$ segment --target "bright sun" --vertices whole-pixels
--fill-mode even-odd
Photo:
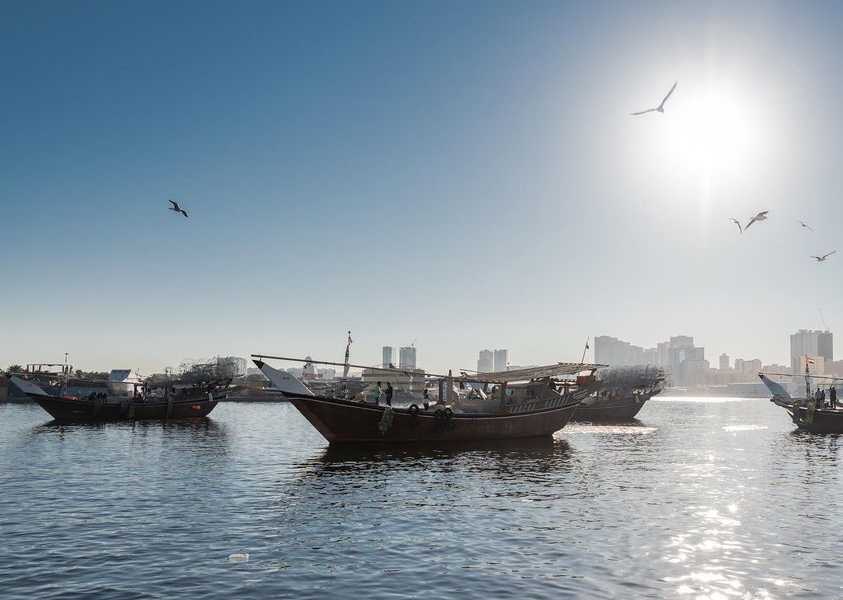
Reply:
[[[690,92],[683,98],[676,97],[674,106],[666,106],[664,134],[669,163],[681,173],[706,177],[727,177],[740,174],[753,164],[761,147],[761,133],[756,124],[756,116],[748,102],[733,90],[711,88],[705,91]]]

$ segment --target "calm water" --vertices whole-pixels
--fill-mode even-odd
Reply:
[[[202,424],[55,426],[37,406],[0,405],[0,594],[1,598],[323,598],[327,597],[628,598],[843,598],[843,527],[836,503],[841,498],[841,438],[798,434],[783,411],[762,400],[661,400],[647,404],[637,426],[568,426],[553,442],[442,450],[405,449],[334,452],[290,405],[223,404]],[[249,562],[229,562],[230,553],[249,552]]]

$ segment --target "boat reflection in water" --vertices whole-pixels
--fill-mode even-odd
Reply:
[[[332,444],[448,442],[460,442],[540,437],[549,437],[567,424],[583,399],[594,391],[596,384],[594,372],[599,366],[580,363],[564,363],[502,372],[467,375],[424,375],[427,383],[419,400],[403,406],[380,406],[379,387],[375,403],[366,402],[370,395],[363,392],[356,397],[336,397],[315,394],[305,385],[294,378],[287,388],[282,387],[290,378],[286,372],[284,380],[274,375],[279,372],[265,363],[267,359],[305,361],[300,359],[253,354],[256,364],[290,400],[309,422]],[[557,377],[579,375],[570,385],[560,386]],[[313,364],[343,364],[307,360]],[[396,369],[382,369],[387,373],[395,373]]]

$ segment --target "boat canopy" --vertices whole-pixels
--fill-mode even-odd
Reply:
[[[569,363],[561,362],[548,365],[497,372],[475,373],[458,375],[426,373],[422,370],[395,369],[326,361],[260,354],[251,354],[252,358],[262,361],[266,359],[366,369],[372,372],[403,373],[408,376],[416,376],[431,379],[444,379],[451,377],[455,380],[474,383],[485,383],[496,384],[542,378],[568,376],[587,371],[593,371],[608,365],[581,363]]]
[[[607,365],[579,363],[565,363],[561,362],[550,365],[496,372],[477,373],[465,376],[464,379],[471,381],[476,381],[488,383],[503,383],[533,379],[571,375],[586,371],[592,371]]]

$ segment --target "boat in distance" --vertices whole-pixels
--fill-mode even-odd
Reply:
[[[296,382],[282,390],[296,408],[330,444],[456,442],[548,437],[566,425],[583,399],[592,392],[596,384],[593,374],[598,365],[578,363],[559,363],[551,365],[498,373],[482,373],[469,376],[429,375],[436,384],[425,388],[418,401],[402,406],[381,405],[379,391],[374,402],[369,401],[370,396],[362,393],[353,398],[321,395]],[[553,378],[562,375],[574,375],[587,372],[562,393]],[[265,359],[298,360],[264,355],[253,355],[256,364],[266,373],[272,373]],[[396,369],[382,369],[389,374]]]
[[[643,365],[628,367],[611,367],[597,372],[598,388],[595,392],[583,400],[573,417],[573,421],[626,421],[634,419],[649,399],[663,391],[665,379],[663,368]]]
[[[214,385],[200,386],[193,388],[184,388],[159,396],[147,396],[117,397],[92,394],[86,397],[80,397],[63,394],[51,395],[34,383],[20,379],[14,382],[58,422],[84,422],[189,419],[206,417],[226,395]]]
[[[836,406],[822,406],[811,393],[809,379],[826,379],[835,380],[835,378],[828,377],[806,376],[806,398],[794,398],[790,395],[782,384],[771,379],[767,373],[759,373],[759,377],[771,392],[771,402],[785,409],[798,429],[813,433],[826,434],[838,434],[843,433],[843,408]],[[789,376],[784,373],[780,376]]]

